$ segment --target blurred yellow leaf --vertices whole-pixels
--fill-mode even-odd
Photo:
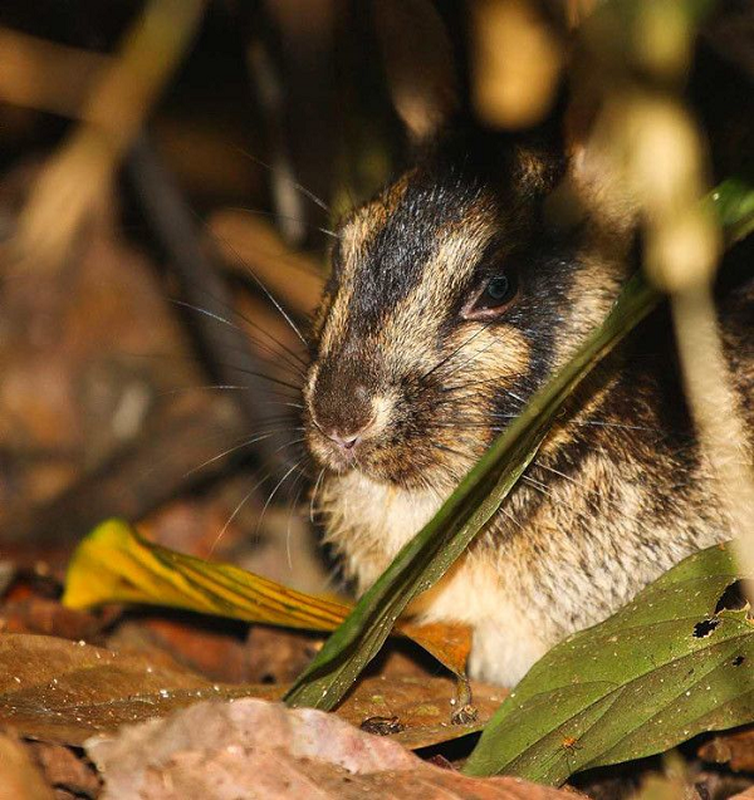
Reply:
[[[330,631],[343,620],[351,608],[347,605],[296,591],[228,564],[212,563],[150,543],[139,535],[126,522],[110,520],[101,524],[79,545],[69,565],[63,603],[72,608],[84,608],[108,603],[135,602],[169,606],[248,621],[312,630]]]
[[[213,563],[148,542],[123,521],[111,519],[101,524],[79,545],[69,565],[63,602],[67,607],[80,609],[110,603],[141,603],[168,606],[252,622],[317,631],[332,631],[341,623],[352,609],[352,604],[297,591],[229,564]],[[457,675],[463,675],[470,646],[470,632],[466,627],[434,624],[423,626],[406,623],[398,626],[396,633],[411,638]]]

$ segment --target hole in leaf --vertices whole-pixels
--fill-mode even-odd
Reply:
[[[744,656],[739,654],[733,658],[731,664],[736,667],[741,665],[745,662],[745,658]]]
[[[739,610],[746,607],[747,601],[746,595],[747,585],[743,580],[737,580],[728,585],[719,598],[715,608],[715,615],[724,609],[731,610]]]
[[[710,619],[706,619],[699,622],[694,625],[693,634],[694,638],[704,638],[708,636],[719,626],[720,622],[719,618],[712,618]]]

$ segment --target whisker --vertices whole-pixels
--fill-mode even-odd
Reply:
[[[306,197],[317,205],[329,215],[331,211],[330,207],[321,199],[310,190],[303,186],[294,179],[290,178],[276,170],[273,166],[267,163],[240,147],[236,146],[236,149],[243,155],[274,174],[278,178],[280,178],[287,182],[299,191]]]
[[[504,343],[506,339],[510,337],[511,333],[505,333],[502,338],[491,341],[481,350],[473,354],[465,361],[443,375],[444,382],[452,375],[471,364],[492,347]],[[485,331],[492,325],[492,320],[485,325],[473,336],[458,348],[448,357],[442,360],[438,366],[447,363],[448,359],[459,352],[461,348],[468,344],[481,333]],[[478,383],[487,383],[490,379],[482,379]],[[445,386],[442,390],[445,391]],[[470,383],[465,385],[472,385]]]
[[[302,460],[298,460],[293,466],[289,468],[271,491],[264,505],[256,527],[256,533],[258,534],[260,528],[266,512],[276,493],[285,481],[297,467],[301,464]],[[288,444],[293,444],[296,442],[292,442]]]
[[[234,509],[230,516],[215,539],[209,551],[209,555],[211,556],[219,542],[224,537],[225,533],[242,508],[257,489],[264,484],[267,479],[271,476],[272,471],[267,471],[260,480],[256,482],[248,492],[243,497]],[[286,443],[275,449],[271,455],[273,455],[290,446],[298,443],[304,441],[303,439],[298,439]],[[304,459],[300,459],[295,466],[299,465]]]
[[[315,524],[315,504],[316,496],[326,472],[326,468],[324,466],[320,472],[315,484],[310,500],[309,514],[310,523]]]
[[[283,342],[275,337],[267,330],[240,311],[234,309],[234,313],[247,325],[258,331],[269,339],[273,343],[277,345],[298,363],[304,369],[308,367],[308,362]],[[244,331],[245,335],[249,336],[248,332]],[[274,351],[277,353],[280,351]]]
[[[446,394],[451,394],[465,389],[489,385],[494,379],[487,377],[483,378],[479,378],[460,384],[440,387],[440,391]],[[494,387],[499,390],[506,391],[504,386],[499,385]]]
[[[467,461],[471,461],[472,457],[467,454],[443,444],[433,441],[432,444],[436,449],[453,454]]]
[[[452,482],[457,485],[465,475],[465,471],[459,471],[446,464],[442,465],[445,474],[449,476]],[[439,499],[444,500],[448,496],[440,493],[435,486],[430,483],[428,479],[422,479],[422,483],[427,489],[431,489]],[[448,451],[436,442],[430,442],[431,446],[444,451]],[[456,451],[455,455],[459,455],[468,460],[466,456]]]
[[[615,500],[606,495],[598,486],[590,486],[565,473],[547,465],[535,462],[532,466],[546,471],[556,475],[576,486],[589,489],[595,492],[599,498],[607,503],[620,513],[624,513],[624,511]],[[597,513],[602,512],[593,500],[586,496],[587,501]],[[642,525],[638,520],[634,521],[645,530],[646,526]]]
[[[546,484],[542,482],[537,480],[530,476],[526,474],[521,476],[521,480],[528,484],[533,486],[546,495],[552,497],[552,491],[548,489]]]
[[[478,358],[499,342],[493,341],[487,344],[484,348],[471,355],[465,362],[462,362],[453,369],[446,373],[443,377],[447,378],[473,363]]]
[[[427,372],[421,376],[421,380],[424,380],[447,363],[451,359],[465,346],[470,343],[488,328],[491,323],[487,323],[470,337],[459,345],[458,347],[436,364]]]
[[[176,298],[170,298],[170,302],[177,306],[183,307],[204,315],[216,321],[229,326],[238,331],[243,333],[242,329],[236,324],[216,313],[201,307]]]
[[[286,557],[289,570],[293,573],[293,568],[291,546],[292,521],[294,512],[296,509],[305,485],[303,480],[297,493],[290,505],[286,534]],[[305,472],[300,470],[293,483],[290,490],[291,492],[295,488],[296,484],[301,478],[305,476]]]
[[[581,421],[575,420],[571,423],[574,424],[584,426],[604,427],[628,430],[637,431],[641,431],[657,433],[666,433],[665,429],[658,427],[631,425],[613,422],[593,420],[585,420]]]
[[[653,433],[663,433],[667,432],[663,428],[657,427],[635,425],[631,425],[613,422],[596,420],[570,420],[567,424],[579,427],[603,427],[634,431],[643,431]],[[501,419],[515,419],[519,414],[506,414],[498,412],[493,412],[491,416]]]
[[[506,394],[511,397],[523,406],[526,405],[527,401],[526,399],[521,397],[512,391],[504,387],[501,387]]]
[[[518,520],[515,517],[504,505],[499,506],[499,511],[518,527],[522,530],[525,530],[525,526]]]
[[[276,356],[282,357],[283,353],[275,349],[249,334],[249,332],[239,325],[223,316],[207,309],[178,299],[171,299],[172,303],[206,316],[216,322],[229,326],[267,350]],[[237,315],[247,324],[264,335],[270,340],[298,362],[297,370],[309,366],[301,357],[257,323],[230,306],[228,310]]]
[[[227,530],[242,508],[254,493],[267,479],[272,474],[268,471],[242,498],[233,511],[213,542],[209,550],[209,556],[212,556],[216,547],[224,536]]]
[[[308,348],[308,344],[305,338],[288,313],[286,312],[281,304],[267,288],[247,263],[230,243],[223,239],[223,243],[234,253],[239,262],[244,268],[275,308],[280,314],[305,347]]]
[[[264,433],[245,440],[227,449],[207,460],[185,473],[183,477],[186,478],[228,455],[256,443],[270,438],[274,436],[288,431],[303,430],[303,428],[281,428],[270,431]]]
[[[276,349],[267,343],[252,335],[247,332],[243,332],[249,341],[262,350],[269,356],[276,360],[281,360],[276,366],[283,367],[294,375],[299,377],[302,381],[306,381],[306,364],[299,359],[296,361],[292,361],[287,353]],[[228,348],[228,353],[236,353],[241,352],[238,348]]]
[[[468,429],[487,429],[489,426],[489,421],[480,420],[478,421],[466,421],[443,423],[433,423],[433,427],[439,428],[463,430]]]
[[[257,371],[248,369],[230,364],[225,365],[228,369],[232,369],[244,374],[270,381],[276,384],[300,393],[301,387],[270,375]]]
[[[195,355],[168,353],[130,353],[124,351],[123,355],[127,356],[134,359],[150,359],[161,360],[170,363],[178,360],[188,362],[194,364],[202,364],[202,359]],[[215,363],[223,368],[247,374],[256,374],[246,368],[228,362],[215,360]],[[300,393],[301,387],[296,385],[296,391]],[[272,392],[272,388],[268,388],[264,391]]]
[[[306,221],[290,215],[285,215],[270,211],[259,209],[251,209],[243,207],[239,207],[229,206],[230,210],[253,215],[266,216],[274,219],[278,219],[290,221],[309,227],[330,237],[336,239],[340,238],[337,233],[329,229],[315,225]],[[319,275],[314,269],[306,269],[309,273]],[[275,257],[281,257],[276,252]]]
[[[201,385],[182,387],[161,391],[157,393],[156,397],[162,397],[185,394],[190,392],[203,391],[253,391],[255,388],[247,385],[234,385],[219,384],[215,385]]]

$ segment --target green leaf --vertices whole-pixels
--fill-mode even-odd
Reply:
[[[686,559],[640,593],[631,603],[601,624],[573,636],[551,650],[531,669],[490,721],[463,771],[472,775],[510,774],[558,786],[573,772],[660,753],[701,732],[729,728],[754,719],[754,628],[745,610],[715,610],[726,589],[739,578],[733,560],[733,547],[715,546]]]
[[[754,230],[754,187],[748,182],[740,178],[729,178],[719,184],[711,194],[710,198],[718,216],[725,229],[725,237],[727,242],[731,244],[744,238]]]
[[[292,706],[306,705],[328,710],[338,703],[366,665],[379,651],[395,621],[414,597],[434,584],[453,564],[476,534],[493,515],[535,455],[552,422],[569,396],[589,372],[658,303],[659,295],[637,274],[628,282],[605,322],[594,332],[565,367],[534,395],[524,411],[493,444],[431,520],[401,551],[375,584],[366,592],[350,615],[328,640],[313,662],[298,679],[284,699]]]

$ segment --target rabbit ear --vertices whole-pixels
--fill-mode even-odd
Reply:
[[[443,20],[431,0],[374,0],[373,5],[374,20],[392,100],[398,114],[405,124],[411,139],[418,143],[430,139],[459,107],[459,76],[456,69],[454,48]]]

